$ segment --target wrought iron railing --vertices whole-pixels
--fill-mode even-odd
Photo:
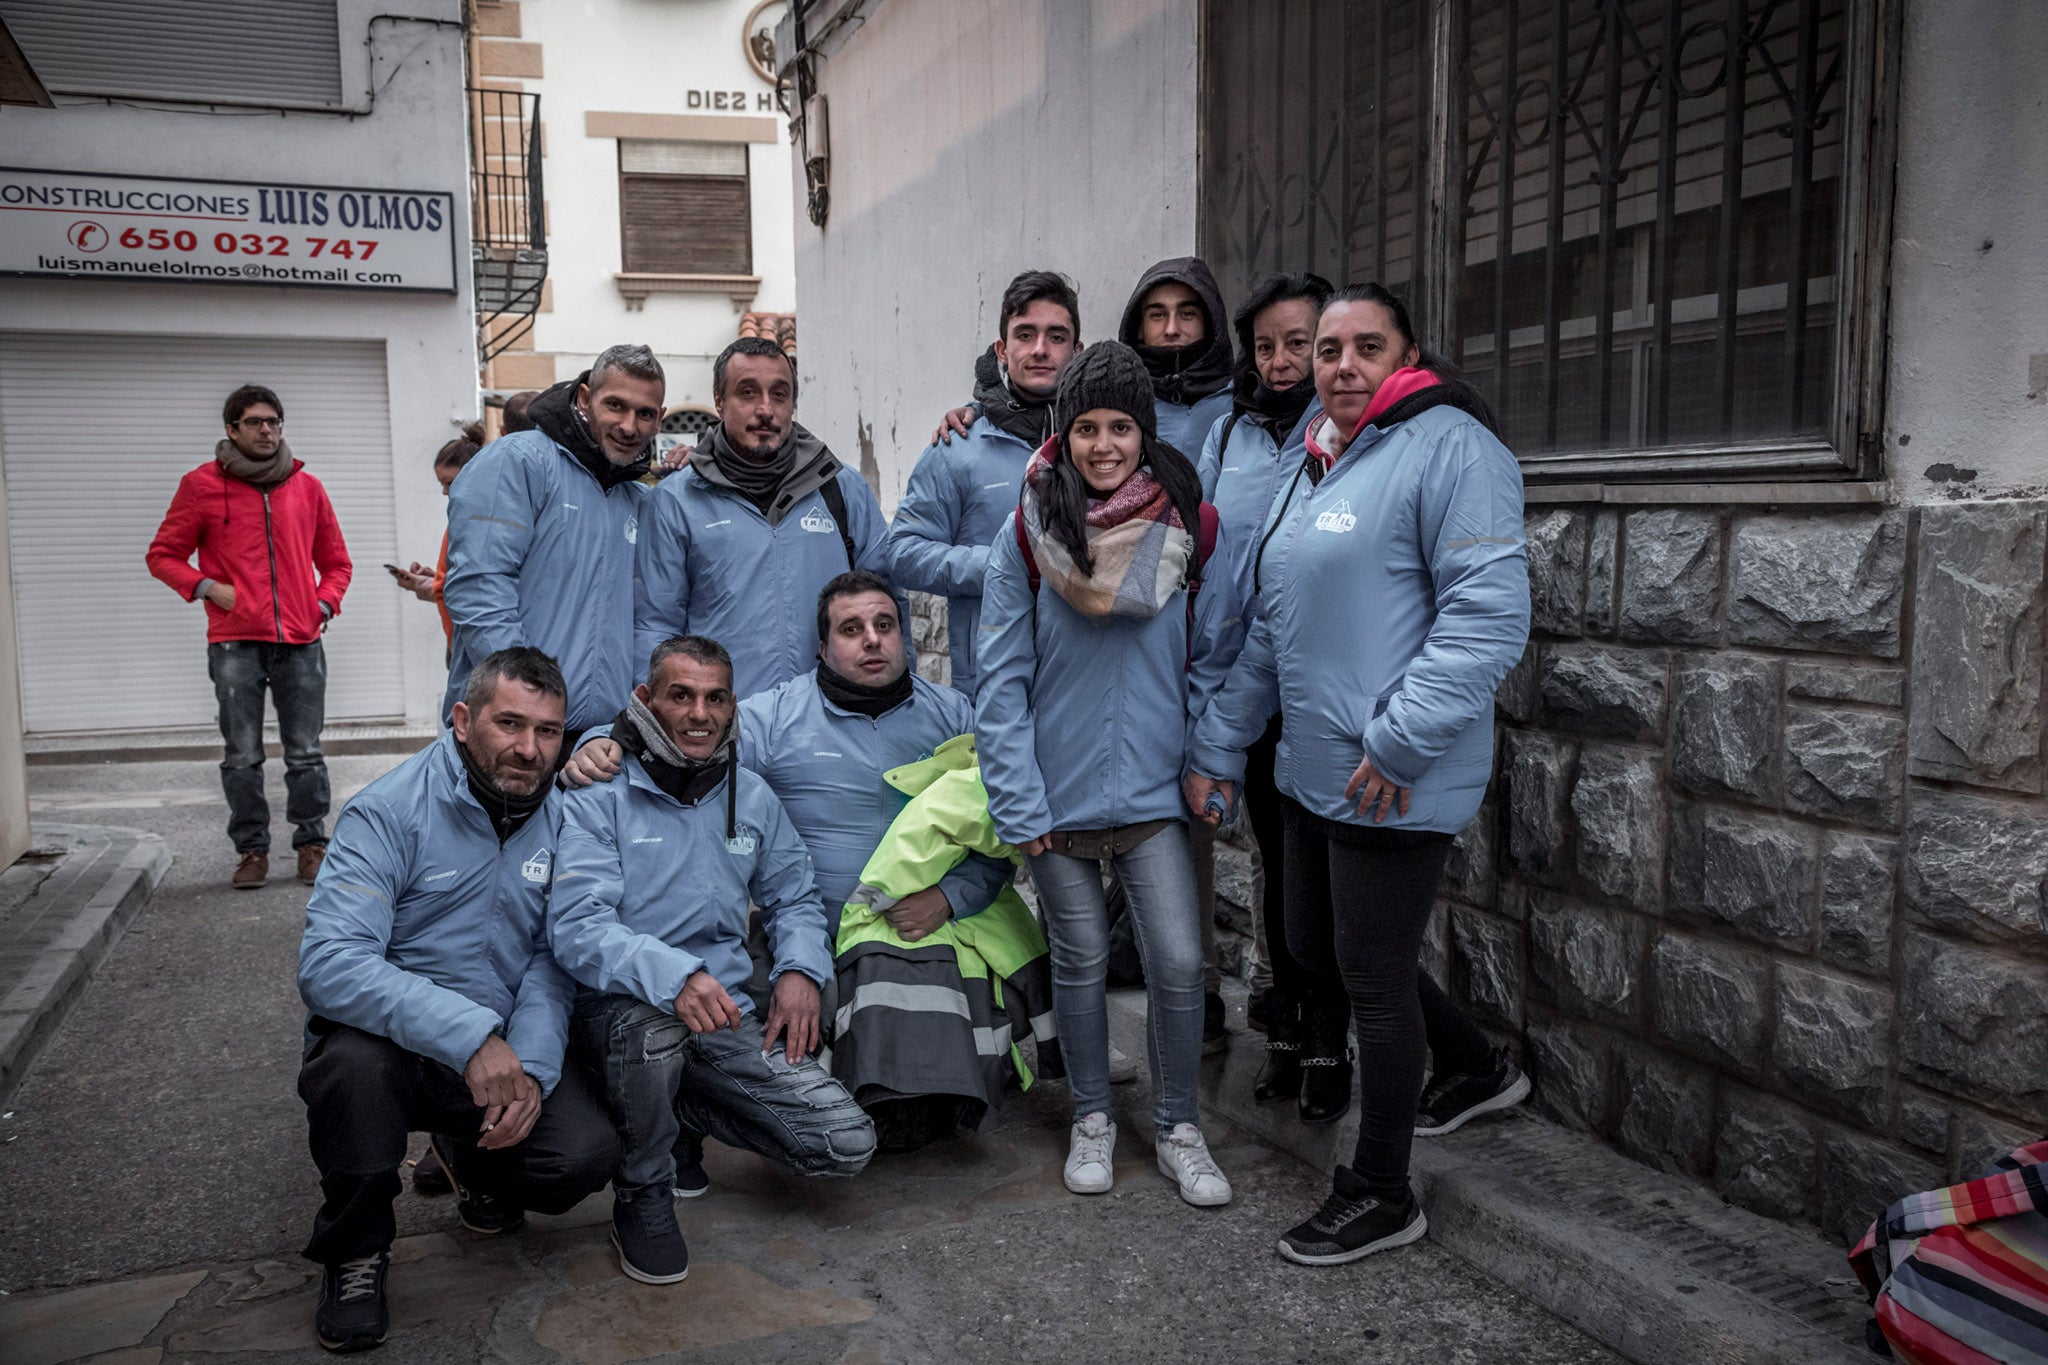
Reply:
[[[546,278],[547,266],[538,92],[472,88],[468,90],[471,151],[472,244],[481,358],[486,362],[518,342],[531,329]]]

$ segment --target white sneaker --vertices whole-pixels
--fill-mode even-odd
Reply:
[[[1207,1208],[1227,1204],[1232,1198],[1231,1186],[1214,1161],[1198,1128],[1191,1124],[1183,1123],[1175,1126],[1171,1133],[1157,1140],[1156,1147],[1158,1167],[1161,1173],[1177,1183],[1182,1199],[1192,1205]]]
[[[1069,1152],[1063,1175],[1065,1185],[1073,1193],[1087,1195],[1106,1193],[1113,1187],[1113,1153],[1116,1129],[1106,1114],[1098,1111],[1085,1116],[1072,1126]]]
[[[1112,1044],[1108,1051],[1108,1078],[1111,1084],[1123,1084],[1135,1082],[1139,1072],[1139,1067],[1136,1059],[1122,1052]]]

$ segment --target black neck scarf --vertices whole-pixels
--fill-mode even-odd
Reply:
[[[983,415],[1000,430],[1023,441],[1034,450],[1051,435],[1052,396],[1036,398],[1018,391],[1009,383],[991,345],[977,360],[975,370],[974,401],[981,407]]]
[[[640,764],[658,788],[686,807],[694,807],[713,791],[721,779],[729,779],[726,818],[728,840],[736,834],[737,748],[737,717],[728,726],[727,732],[710,758],[698,763],[681,755],[644,703],[634,696],[614,721],[612,736]]]
[[[842,709],[871,718],[877,718],[909,700],[913,693],[913,678],[908,668],[892,683],[876,686],[864,685],[842,677],[821,661],[817,669],[817,684],[826,700]]]
[[[502,847],[541,807],[549,795],[551,781],[544,778],[530,795],[519,796],[506,793],[499,789],[479,767],[465,744],[457,740],[455,747],[461,759],[470,792],[484,810]]]
[[[599,484],[604,491],[637,479],[649,472],[652,465],[652,443],[629,465],[617,465],[610,460],[574,400],[578,387],[589,381],[589,370],[574,380],[556,384],[534,398],[528,408],[528,416],[539,429],[574,458]]]
[[[1281,444],[1315,397],[1315,386],[1306,376],[1287,389],[1275,390],[1270,388],[1251,371],[1249,386],[1241,379],[1234,400],[1236,410],[1241,419],[1266,429]]]

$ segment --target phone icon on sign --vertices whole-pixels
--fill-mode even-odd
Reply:
[[[106,229],[100,224],[90,221],[80,221],[70,226],[67,236],[72,247],[80,252],[92,253],[100,251],[108,244],[109,238]]]

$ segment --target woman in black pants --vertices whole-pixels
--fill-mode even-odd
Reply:
[[[1287,938],[1299,961],[1347,995],[1360,1053],[1360,1133],[1352,1162],[1335,1170],[1331,1196],[1280,1240],[1281,1254],[1308,1265],[1348,1261],[1421,1238],[1428,1223],[1408,1184],[1409,1147],[1416,1132],[1438,1132],[1526,1097],[1529,1084],[1418,968],[1420,946],[1452,839],[1476,814],[1492,768],[1492,694],[1527,642],[1529,602],[1519,466],[1495,436],[1484,400],[1422,354],[1404,305],[1370,284],[1338,292],[1319,315],[1313,372],[1326,415],[1308,437],[1318,477],[1299,481],[1277,513],[1261,571],[1260,616],[1236,665],[1197,727],[1185,789],[1192,810],[1209,813],[1213,793],[1232,800],[1247,748],[1277,708],[1283,720],[1275,773],[1286,821]],[[1436,1081],[1423,1094],[1424,1067],[1433,1057]]]

